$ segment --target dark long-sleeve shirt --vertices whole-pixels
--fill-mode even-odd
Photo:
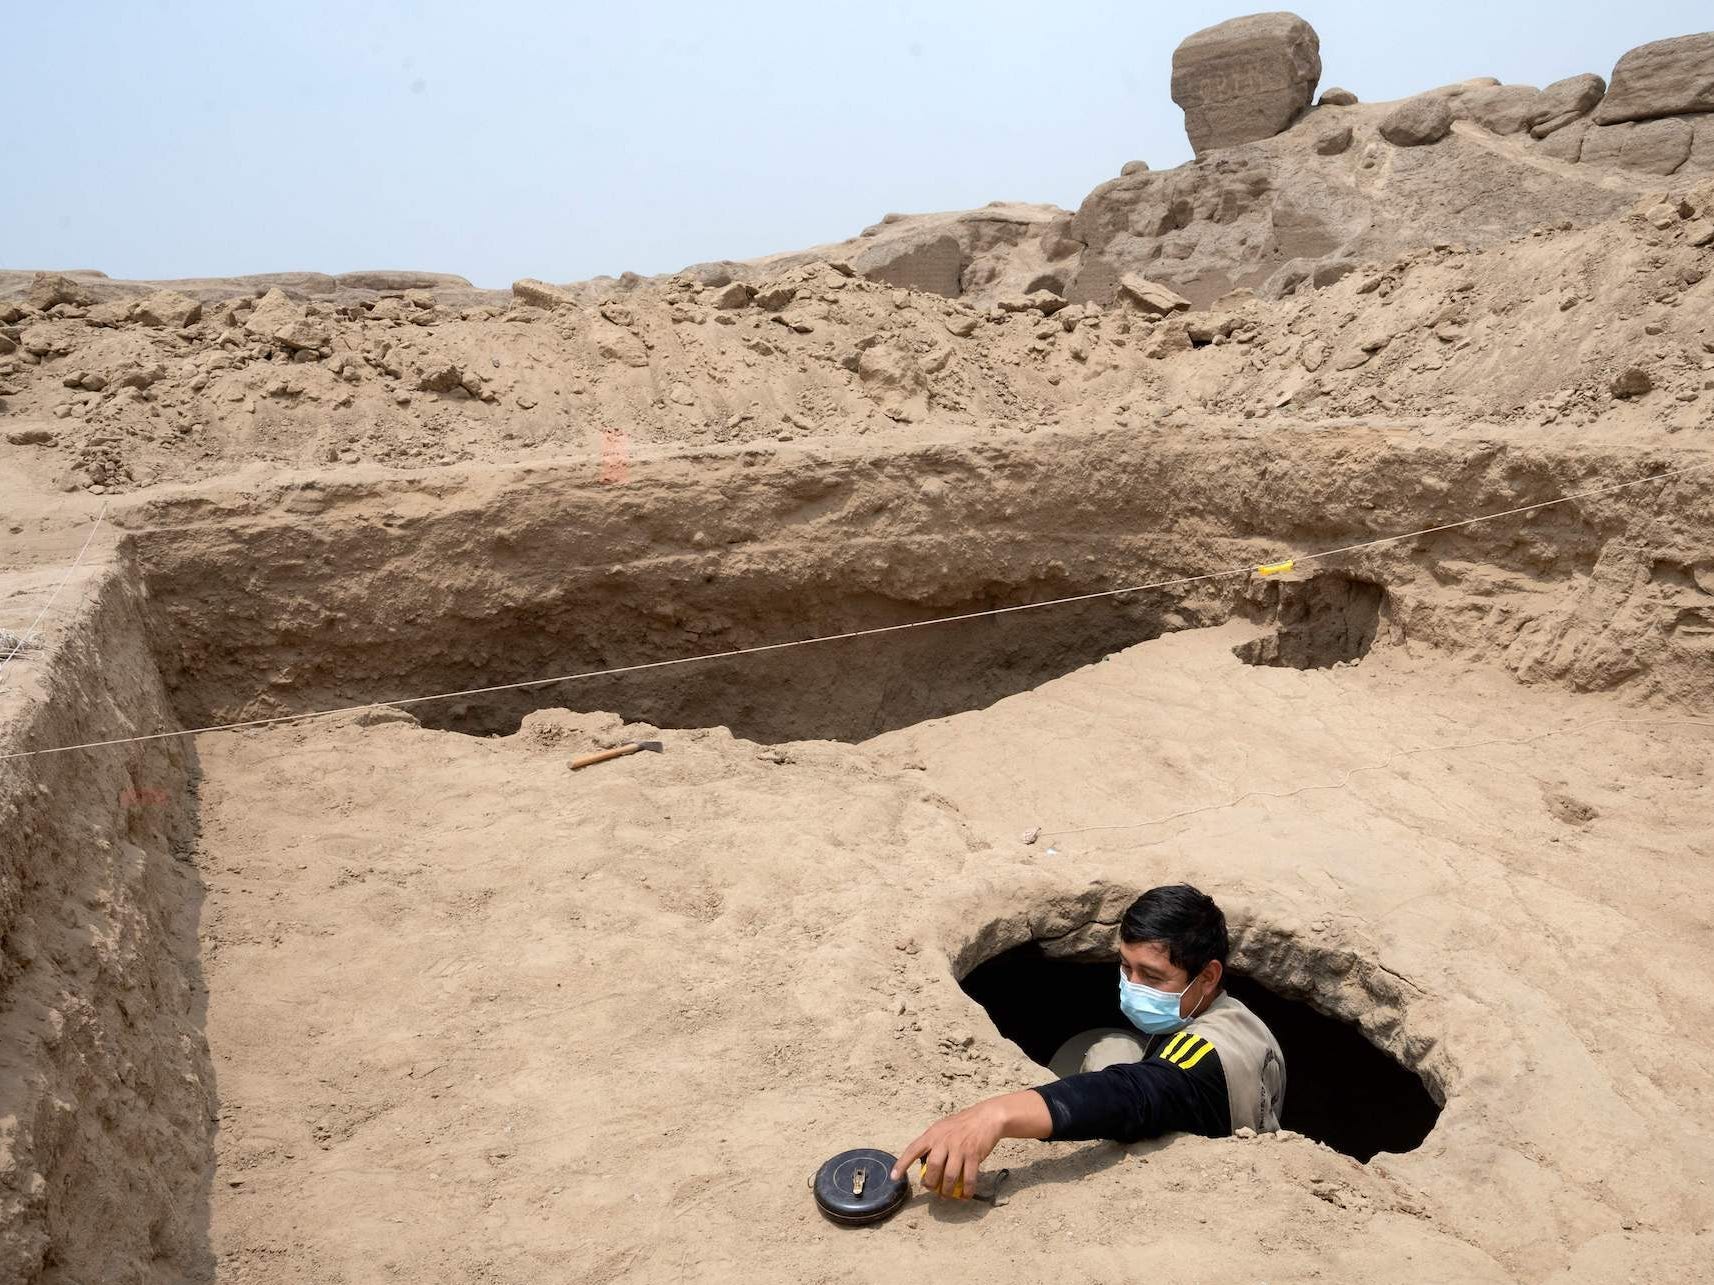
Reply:
[[[1050,1110],[1053,1140],[1109,1139],[1127,1143],[1180,1131],[1219,1138],[1232,1132],[1226,1079],[1217,1050],[1196,1035],[1168,1038],[1140,1062],[1116,1064],[1100,1071],[1075,1075],[1037,1088]]]

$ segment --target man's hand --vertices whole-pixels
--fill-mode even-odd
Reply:
[[[922,1187],[947,1197],[967,1199],[975,1195],[979,1167],[1003,1137],[1046,1138],[1051,1134],[1051,1118],[1044,1099],[1032,1089],[989,1099],[942,1119],[919,1136],[904,1151],[890,1174],[894,1180],[905,1177],[910,1165],[920,1158],[924,1161]]]

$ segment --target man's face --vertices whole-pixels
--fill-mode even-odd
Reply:
[[[1170,961],[1165,945],[1159,942],[1121,942],[1117,945],[1125,975],[1131,982],[1167,992],[1180,994],[1180,1015],[1184,1016],[1194,1012],[1203,999],[1207,997],[1203,986],[1192,987],[1192,979],[1187,972]],[[1212,960],[1204,971],[1205,975],[1219,968]]]

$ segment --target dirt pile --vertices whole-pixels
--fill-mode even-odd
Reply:
[[[304,296],[293,285],[207,302],[179,289],[119,304],[8,305],[0,370],[6,460],[42,486],[106,494],[265,464],[425,466],[586,453],[613,469],[637,446],[869,435],[900,441],[933,427],[1007,434],[1075,421],[1125,427],[1206,417],[1444,416],[1648,436],[1704,426],[1714,372],[1714,322],[1703,302],[1714,257],[1714,184],[1675,193],[1600,193],[1620,214],[1586,227],[1566,218],[1506,237],[1445,238],[1381,259],[1314,257],[1318,243],[1279,240],[1236,279],[1259,279],[1259,290],[1232,289],[1232,276],[1173,272],[1158,254],[1178,232],[1138,240],[1115,220],[1151,191],[1167,202],[1181,171],[1124,178],[1125,200],[1092,195],[1077,225],[1143,265],[1103,301],[1073,302],[1035,279],[986,306],[871,282],[849,261],[810,261],[739,282],[722,271],[683,274],[586,303],[460,305],[427,288]],[[1206,211],[1171,196],[1191,237],[1244,239],[1244,218],[1279,219],[1237,195]],[[1263,171],[1235,169],[1221,192],[1268,191]],[[1470,215],[1447,201],[1433,222],[1445,232]],[[1434,176],[1420,173],[1419,223],[1430,217]]]

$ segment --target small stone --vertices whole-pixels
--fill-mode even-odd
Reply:
[[[1648,373],[1638,367],[1632,367],[1625,370],[1612,381],[1611,390],[1614,397],[1624,399],[1645,395],[1653,389],[1653,382]]]
[[[197,323],[202,317],[202,304],[176,291],[166,290],[150,294],[136,304],[131,313],[132,319],[146,326],[181,329]]]
[[[775,282],[765,285],[756,292],[753,300],[756,306],[766,311],[775,312],[782,310],[797,297],[798,287],[794,284],[783,282]]]
[[[118,382],[121,387],[143,390],[148,388],[165,376],[166,372],[164,365],[157,363],[149,367],[138,367],[127,370],[119,378]]]
[[[445,394],[463,387],[463,374],[459,367],[450,363],[439,363],[424,368],[418,372],[414,386],[417,390]]]
[[[1023,833],[1020,840],[1026,845],[1033,845],[1038,839],[1041,832],[1039,827],[1033,827]]]
[[[1121,277],[1119,285],[1120,294],[1134,303],[1146,314],[1164,316],[1172,313],[1188,311],[1191,306],[1190,301],[1164,285],[1154,282],[1134,273],[1128,273]]]
[[[1135,174],[1148,172],[1150,167],[1146,161],[1140,160],[1131,160],[1122,165],[1120,172],[1120,177],[1128,177]]]
[[[535,279],[526,278],[515,281],[512,285],[513,298],[518,304],[550,310],[575,306],[577,302],[576,296],[560,287]]]
[[[1045,315],[1051,315],[1067,305],[1067,300],[1052,291],[1038,290],[1026,295],[1002,298],[998,302],[999,307],[1006,312],[1017,313],[1029,311],[1038,311]]]
[[[1257,1135],[1256,1130],[1247,1126],[1242,1126],[1235,1130],[1233,1136],[1239,1139],[1247,1140],[1255,1138]]]
[[[1314,144],[1314,149],[1318,155],[1329,156],[1341,154],[1350,148],[1354,136],[1353,130],[1349,125],[1326,131],[1317,138]]]
[[[597,341],[597,351],[603,358],[619,361],[627,366],[642,368],[649,364],[648,353],[642,342],[637,336],[626,330],[610,327]]]
[[[740,309],[748,306],[750,299],[750,289],[741,282],[732,281],[705,295],[704,299],[717,309],[727,310]]]
[[[962,338],[971,336],[979,326],[979,318],[971,314],[959,314],[945,319],[945,328],[956,337]]]
[[[1356,105],[1359,100],[1356,94],[1341,87],[1330,87],[1321,94],[1318,100],[1318,105],[1336,107]]]
[[[1689,244],[1695,247],[1704,247],[1714,244],[1714,222],[1707,219],[1699,219],[1687,225],[1686,234]]]
[[[1453,120],[1451,108],[1443,97],[1433,94],[1424,94],[1405,100],[1380,121],[1379,130],[1383,138],[1397,146],[1406,147],[1432,144],[1446,137],[1451,131]]]
[[[45,428],[32,428],[7,432],[6,440],[13,445],[47,445],[53,442],[55,435],[53,430]]]
[[[1679,221],[1678,211],[1671,205],[1665,202],[1661,202],[1651,207],[1645,214],[1647,221],[1658,230],[1665,230],[1671,227]]]

